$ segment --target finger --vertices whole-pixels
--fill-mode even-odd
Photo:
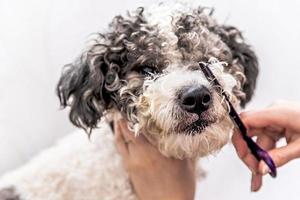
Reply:
[[[265,134],[262,134],[257,137],[257,141],[256,142],[261,148],[265,150],[269,150],[275,148],[276,144],[276,141],[274,139],[267,135],[266,131]]]
[[[299,123],[295,123],[295,119],[298,119],[297,115],[300,115],[295,110],[289,109],[281,107],[270,107],[272,108],[261,109],[263,110],[249,112],[245,113],[242,114],[241,117],[246,126],[252,128],[263,128],[271,125],[276,126],[282,127],[299,128]]]
[[[140,133],[136,135],[134,135],[136,134],[128,129],[128,125],[126,121],[125,120],[120,123],[120,124],[122,131],[123,129],[123,134],[126,139],[126,141],[130,141],[131,142],[135,144],[133,145],[147,145],[149,144],[143,134],[144,133]]]
[[[253,154],[249,152],[242,160],[253,174],[258,174],[258,167],[259,163],[257,159],[255,158]]]
[[[133,132],[128,129],[128,124],[126,120],[122,119],[118,121],[119,126],[122,134],[125,140],[125,142],[133,142],[134,144],[135,140],[135,137]]]
[[[240,158],[242,158],[246,156],[246,155],[249,151],[245,141],[243,139],[240,133],[236,131],[235,131],[232,136],[232,143],[234,146],[239,157]]]
[[[266,131],[273,133],[280,133],[284,132],[285,128],[273,125],[270,125],[264,129],[266,129]]]
[[[269,136],[261,134],[261,135],[258,136],[257,141],[256,141],[259,146],[265,150],[269,150],[275,147],[275,143],[274,140],[269,137]],[[252,175],[251,186],[251,191],[255,191],[254,192],[258,191],[261,187],[263,182],[262,178],[263,174],[261,173],[260,172],[258,168],[257,170],[258,174],[254,174]],[[258,167],[259,169],[259,164]]]
[[[262,184],[262,175],[258,173],[258,162],[254,156],[250,153],[246,144],[242,137],[239,133],[235,132],[232,139],[233,139],[233,143],[237,148],[239,152],[239,156],[252,172],[251,187],[251,191],[257,191],[261,188]],[[273,147],[274,145],[274,141],[270,139],[270,138],[260,133],[264,130],[262,129],[255,129],[257,130],[252,130],[252,136],[257,135],[259,135],[257,141],[258,144],[263,148],[264,148],[268,149]]]
[[[150,144],[146,138],[143,133],[139,133],[139,134],[135,136],[136,144],[139,145],[143,145],[147,146],[150,145]]]
[[[258,174],[252,174],[251,183],[251,191],[254,192],[258,191],[261,187],[262,185],[262,175]]]
[[[115,142],[117,149],[122,156],[126,159],[127,158],[129,154],[128,149],[125,143],[125,140],[122,133],[120,128],[120,124],[118,123],[114,123],[115,131]]]
[[[233,135],[232,138],[232,143],[241,151],[238,153],[244,154],[245,152],[248,153],[248,148],[246,143],[244,139],[243,138],[242,134],[237,130],[236,130]],[[266,133],[265,129],[261,128],[256,129],[256,128],[254,129],[249,129],[247,133],[247,136],[252,137],[256,136],[260,136]],[[246,148],[241,148],[244,147]]]
[[[120,129],[124,138],[127,147],[128,153],[129,155],[133,155],[133,156],[137,153],[141,153],[147,151],[147,145],[144,145],[143,135],[141,134],[137,136],[131,131],[128,129],[128,125],[127,121],[122,119],[122,120],[119,121]]]
[[[246,143],[241,136],[242,135],[236,132],[233,134],[232,141],[239,157],[246,165],[250,170],[253,174],[257,174],[258,170],[258,162],[255,157],[251,154]]]
[[[248,126],[250,125],[245,123],[248,123],[249,117],[251,115],[256,115],[257,111],[248,111],[250,112],[245,112],[240,114],[240,115],[244,122],[248,129],[247,131],[247,135],[250,137],[261,135],[266,133],[266,131],[269,135],[270,136],[275,136],[273,137],[278,139],[277,140],[281,137],[282,137],[282,134],[285,129],[284,127],[281,127],[277,125],[271,124],[266,125],[268,126],[258,127]],[[257,120],[256,118],[255,120]]]
[[[252,172],[254,174],[259,173],[258,165],[259,163],[257,160],[249,150],[247,145],[240,134],[236,132],[233,134],[232,141],[233,143],[236,148],[238,154],[241,159],[247,166]],[[261,147],[266,150],[269,150],[275,147],[276,141],[270,137],[269,138],[270,133],[267,131],[263,129],[254,129],[249,132],[249,136],[253,136],[258,135],[257,142],[257,144]],[[266,134],[268,133],[269,135]]]
[[[250,128],[252,129],[248,129],[247,134],[249,137],[259,136],[260,135],[264,134],[265,130],[264,128]]]
[[[272,150],[268,152],[271,157],[273,160],[276,166],[276,167],[280,167],[292,160],[300,157],[300,142],[298,141],[291,143],[286,146],[275,149]],[[259,167],[259,172],[264,175],[270,172],[269,168],[268,167],[264,162],[260,162]]]

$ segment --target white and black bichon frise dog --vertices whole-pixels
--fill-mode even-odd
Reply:
[[[228,94],[236,108],[242,107],[252,98],[258,73],[258,64],[256,56],[244,39],[240,31],[234,27],[217,23],[213,18],[211,9],[180,3],[162,4],[145,8],[141,7],[125,16],[116,16],[109,25],[107,32],[97,34],[92,43],[74,63],[65,66],[57,87],[57,92],[61,105],[70,109],[70,119],[72,123],[89,133],[93,130],[90,140],[80,130],[68,136],[53,147],[44,151],[23,167],[7,174],[0,180],[0,200],[93,200],[102,199],[117,200],[124,199],[129,200],[137,198],[131,187],[130,182],[114,143],[113,130],[110,125],[113,120],[121,116],[129,121],[130,127],[137,135],[142,133],[165,156],[181,159],[188,158],[198,159],[218,151],[228,142],[233,125],[229,117],[226,104],[199,68],[199,62],[211,63],[211,68]]]

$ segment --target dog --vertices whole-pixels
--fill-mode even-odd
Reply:
[[[210,63],[210,67],[221,83],[236,108],[243,108],[254,94],[258,72],[258,60],[250,45],[246,43],[240,31],[235,27],[217,23],[213,16],[213,10],[209,8],[191,6],[183,3],[168,4],[162,3],[148,8],[141,7],[125,16],[116,16],[110,24],[107,32],[96,34],[92,43],[74,63],[65,66],[57,86],[57,92],[61,105],[70,109],[69,117],[71,122],[82,129],[66,137],[55,146],[43,152],[23,167],[7,174],[0,180],[0,200],[42,200],[56,200],[137,199],[131,187],[129,178],[122,165],[121,158],[116,149],[114,141],[112,122],[121,117],[129,121],[129,128],[137,135],[142,134],[165,156],[180,159],[190,158],[197,159],[217,152],[228,142],[233,126],[228,114],[227,105],[201,71],[198,62]],[[89,138],[81,132],[88,132]]]

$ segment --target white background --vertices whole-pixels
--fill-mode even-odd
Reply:
[[[133,10],[138,6],[149,5],[151,1],[115,0],[104,1],[97,0],[0,0],[0,175],[6,171],[20,165],[43,148],[52,144],[55,140],[75,129],[69,124],[66,111],[60,111],[54,89],[60,74],[61,67],[75,58],[84,47],[90,33],[103,30],[114,15],[124,13],[128,9]],[[286,99],[300,102],[300,57],[299,53],[300,35],[300,2],[289,0],[254,0],[250,1],[232,0],[202,0],[201,5],[212,6],[216,8],[216,15],[220,22],[225,22],[236,26],[243,30],[247,39],[254,47],[260,60],[260,73],[256,95],[248,108],[261,108],[268,105],[278,99]],[[242,200],[277,200],[286,199],[293,200],[300,199],[300,162],[296,161],[279,170],[279,177],[273,180],[267,176],[263,188],[260,192],[255,194],[250,192],[250,174],[244,165],[238,160],[233,148],[230,144],[216,157],[204,159],[203,164],[208,174],[207,179],[200,183],[198,188],[197,199],[216,200],[225,199]]]

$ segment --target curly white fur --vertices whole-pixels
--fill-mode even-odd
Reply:
[[[16,171],[7,174],[0,180],[0,187],[3,188],[13,186],[17,186],[16,191],[20,195],[20,199],[31,200],[97,200],[101,199],[106,200],[121,200],[119,199],[133,200],[137,199],[133,192],[126,172],[122,166],[121,158],[116,149],[114,143],[113,133],[107,123],[103,121],[100,125],[100,128],[94,131],[89,141],[84,131],[78,131],[64,138],[55,146],[41,153],[29,163]]]

